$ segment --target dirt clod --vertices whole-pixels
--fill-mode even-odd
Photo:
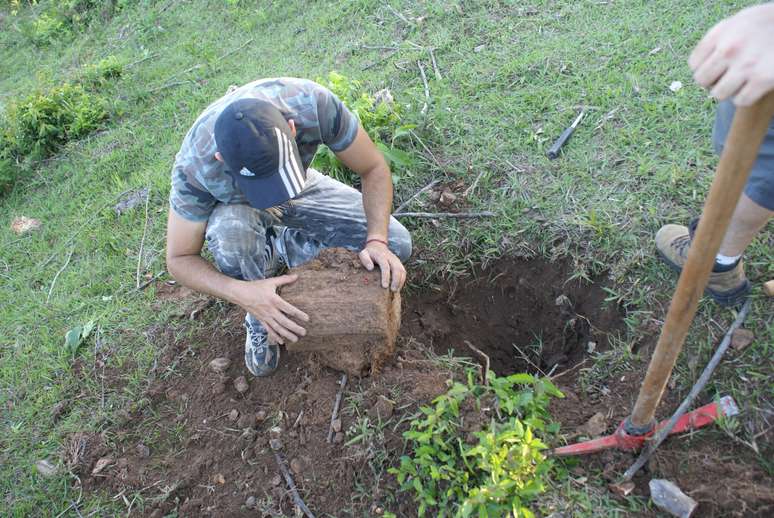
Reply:
[[[578,427],[578,433],[591,437],[597,437],[603,434],[607,428],[607,420],[604,414],[597,412],[585,423],[582,426]]]
[[[58,472],[58,468],[52,463],[46,459],[42,459],[37,461],[35,466],[38,473],[45,477],[51,477],[55,476]]]
[[[234,387],[239,394],[243,394],[249,390],[249,384],[244,376],[240,376],[234,380]]]
[[[51,412],[53,421],[57,421],[67,410],[68,406],[67,401],[58,401],[52,408]]]
[[[731,339],[731,347],[738,351],[745,349],[747,347],[754,341],[755,337],[753,333],[749,329],[739,328],[733,331]]]
[[[210,369],[219,374],[225,373],[228,368],[231,364],[231,359],[224,357],[219,357],[212,360],[209,365]]]
[[[620,483],[609,483],[608,487],[610,491],[617,495],[625,497],[632,493],[636,487],[634,483],[630,481],[626,482]]]
[[[303,474],[305,468],[303,461],[298,458],[293,458],[290,462],[290,468],[293,473],[299,476]]]
[[[345,435],[342,431],[335,433],[333,440],[334,443],[339,444],[343,442],[344,442],[345,436]]]
[[[232,409],[229,413],[228,417],[231,422],[236,422],[238,418],[239,420],[239,411],[236,409]]]
[[[263,410],[259,410],[255,415],[255,419],[258,424],[259,424],[266,420],[267,416],[267,412]]]
[[[389,420],[394,411],[394,403],[390,400],[383,396],[379,396],[378,400],[371,408],[368,415],[373,419],[384,421]]]
[[[332,429],[333,427],[334,432],[340,432],[342,429],[342,422],[340,418],[338,418],[332,421]]]

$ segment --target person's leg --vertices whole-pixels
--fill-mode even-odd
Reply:
[[[254,280],[263,279],[277,273],[281,265],[272,246],[273,224],[275,220],[269,214],[246,205],[218,204],[209,219],[206,231],[206,241],[219,270],[230,277],[245,280]],[[279,361],[279,347],[268,342],[266,329],[252,315],[247,314],[245,320],[246,333],[245,354],[245,362],[250,372],[257,376],[267,376],[276,369]]]
[[[762,144],[744,191],[736,207],[721,245],[707,287],[708,294],[721,305],[732,306],[741,303],[750,292],[750,285],[744,273],[742,254],[746,248],[768,221],[774,213],[774,120]],[[656,235],[656,247],[661,257],[674,269],[681,270],[686,261],[693,231],[697,222],[696,219],[689,227],[671,224],[663,226]],[[713,133],[713,141],[717,152],[721,153],[734,116],[735,109],[729,101],[718,104]]]
[[[730,223],[719,250],[719,254],[730,257],[740,256],[760,231],[774,215],[774,211],[758,204],[751,199],[747,194],[743,194],[738,203],[732,216]]]
[[[301,264],[315,257],[323,247],[343,247],[358,252],[364,247],[367,231],[367,224],[362,201],[362,194],[355,189],[310,168],[307,172],[307,185],[302,193],[283,208],[282,223],[288,227],[282,239],[289,267]],[[388,247],[403,261],[407,260],[411,253],[412,243],[408,230],[395,219],[391,217],[388,232]]]

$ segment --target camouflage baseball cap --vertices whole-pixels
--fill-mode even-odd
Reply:
[[[306,172],[288,124],[278,109],[271,103],[251,98],[246,98],[232,102],[221,113],[215,122],[214,135],[217,147],[226,165],[226,170],[234,179],[239,188],[253,207],[261,209],[279,205],[298,195],[304,187],[306,180]]]

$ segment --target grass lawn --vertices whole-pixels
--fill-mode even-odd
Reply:
[[[611,278],[610,302],[625,305],[631,335],[664,316],[676,277],[655,257],[653,236],[662,223],[687,221],[700,210],[717,162],[710,145],[713,101],[693,83],[685,59],[702,34],[719,19],[753,2],[668,0],[642,1],[393,1],[389,3],[364,0],[265,2],[230,0],[127,0],[110,16],[97,15],[86,25],[33,42],[34,24],[50,4],[22,5],[14,15],[8,2],[0,2],[0,110],[30,91],[75,79],[84,66],[113,55],[125,64],[123,74],[100,87],[110,103],[111,118],[100,131],[66,145],[54,156],[26,168],[22,178],[0,200],[0,506],[8,516],[59,516],[78,496],[67,473],[42,478],[34,466],[39,459],[56,459],[66,436],[74,431],[108,429],[119,411],[134,402],[150,382],[149,370],[159,355],[148,329],[168,321],[170,309],[152,310],[153,288],[138,290],[137,285],[164,271],[164,239],[171,164],[183,137],[200,111],[229,88],[261,77],[288,76],[323,78],[332,70],[362,82],[371,93],[388,87],[419,137],[412,142],[419,161],[396,181],[396,206],[431,180],[479,182],[468,200],[471,210],[493,210],[497,217],[467,221],[442,220],[438,227],[424,220],[407,220],[419,251],[408,265],[413,289],[421,289],[465,273],[473,264],[505,254],[571,258],[578,278],[604,273]],[[706,393],[731,393],[745,411],[726,431],[738,443],[758,444],[757,461],[772,474],[771,449],[759,440],[774,400],[771,357],[774,352],[774,321],[760,285],[774,276],[771,234],[764,230],[747,253],[747,273],[755,285],[753,309],[746,323],[758,340],[719,368]],[[704,299],[675,375],[678,386],[687,391],[734,315]],[[583,108],[587,114],[559,160],[548,161],[545,150]],[[80,508],[83,514],[100,509],[96,516],[126,512],[123,502],[89,495]],[[68,330],[92,322],[95,327],[74,359],[63,343]],[[601,498],[593,490],[558,484],[551,497],[589,501]],[[113,208],[123,195],[148,187],[148,201],[118,216]],[[21,235],[10,232],[11,221],[20,215],[42,220],[41,229]],[[105,369],[123,374],[123,388],[104,392],[99,379]],[[625,515],[627,506],[605,498],[602,502],[609,515]],[[195,321],[175,328],[179,334],[193,334],[204,323]],[[67,400],[67,416],[56,420],[51,408]],[[429,95],[426,99],[418,62],[427,71]],[[682,81],[682,90],[670,91],[672,81]],[[728,440],[723,431],[714,431],[719,442]]]

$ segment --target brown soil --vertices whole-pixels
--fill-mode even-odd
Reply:
[[[126,496],[134,515],[159,517],[176,510],[178,516],[294,516],[293,504],[284,481],[280,477],[270,441],[275,438],[303,498],[317,516],[379,516],[386,508],[400,516],[415,516],[414,505],[406,495],[396,495],[395,482],[385,471],[403,452],[401,433],[420,406],[444,391],[452,374],[440,362],[428,360],[427,346],[442,354],[449,348],[465,356],[478,356],[466,344],[466,340],[488,356],[493,370],[500,374],[538,369],[560,375],[555,381],[568,397],[553,404],[552,412],[570,438],[595,412],[603,413],[610,433],[631,408],[645,365],[630,365],[582,391],[579,382],[591,341],[598,352],[608,349],[608,336],[622,330],[620,311],[605,305],[601,280],[589,287],[569,280],[569,265],[502,259],[469,279],[427,294],[405,295],[403,325],[394,356],[386,361],[379,375],[349,381],[341,413],[341,431],[330,445],[326,440],[341,373],[321,366],[320,353],[283,353],[280,369],[269,379],[247,378],[248,388],[239,393],[234,381],[248,374],[243,364],[243,313],[236,308],[208,307],[180,286],[159,285],[159,304],[172,304],[213,325],[194,338],[178,338],[172,326],[148,331],[158,342],[162,352],[149,388],[105,435],[76,434],[64,453],[69,465],[79,474],[86,489]],[[770,481],[756,464],[742,460],[739,449],[713,433],[701,432],[694,438],[667,442],[648,469],[636,479],[638,494],[647,497],[647,481],[654,476],[671,479],[701,503],[697,516],[769,516],[774,502]],[[631,454],[608,452],[589,458],[570,469],[574,477],[613,479],[634,460]],[[388,421],[383,437],[370,436],[364,441],[347,442],[358,435],[357,424],[365,418]],[[231,363],[221,375],[209,367],[211,360],[225,356]],[[678,395],[669,393],[661,408],[674,409]],[[97,475],[90,475],[101,457],[110,463]],[[118,388],[122,383],[118,369],[106,385]],[[650,346],[641,347],[646,358]]]

